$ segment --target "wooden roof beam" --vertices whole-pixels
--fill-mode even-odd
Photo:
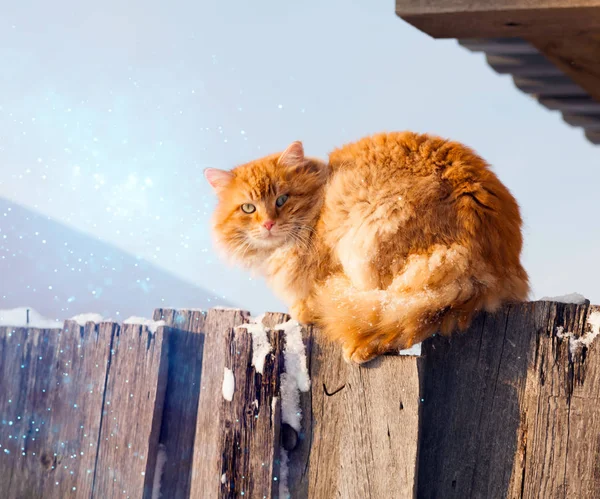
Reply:
[[[406,21],[435,38],[477,38],[546,36],[550,34],[564,35],[569,32],[576,33],[583,31],[600,29],[600,0],[396,0],[396,13]]]

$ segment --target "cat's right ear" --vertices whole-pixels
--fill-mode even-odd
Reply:
[[[230,183],[234,176],[231,172],[214,168],[206,168],[204,171],[204,175],[207,180],[215,192],[218,194]]]

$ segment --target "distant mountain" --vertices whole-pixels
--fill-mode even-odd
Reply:
[[[14,308],[24,306],[33,308],[48,318],[64,319],[80,313],[95,312],[116,320],[122,320],[132,315],[150,317],[156,307],[197,308],[206,309],[216,305],[230,306],[231,304],[192,284],[185,282],[152,264],[129,254],[115,247],[5,199],[0,198],[0,309]]]

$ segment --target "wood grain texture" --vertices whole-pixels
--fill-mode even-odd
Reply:
[[[419,498],[506,497],[513,498],[566,497],[593,498],[600,488],[600,476],[597,465],[600,454],[600,442],[593,436],[600,434],[600,409],[597,386],[600,381],[600,344],[594,344],[572,356],[569,352],[569,338],[560,338],[562,330],[579,337],[584,331],[589,305],[568,305],[546,302],[533,302],[508,307],[495,314],[481,314],[467,333],[449,338],[436,337],[424,344],[424,383],[419,462]]]
[[[519,55],[510,55],[488,54],[486,57],[487,62],[498,74],[510,74],[517,77],[535,77],[542,78],[557,77],[563,74],[561,70],[555,66],[541,54]]]
[[[396,13],[407,22],[436,38],[519,37],[542,35],[561,35],[600,28],[600,1],[596,0],[496,0],[492,2],[485,0],[396,0]]]
[[[160,327],[152,334],[145,325],[125,324],[120,327],[113,341],[102,416],[97,463],[94,481],[93,496],[99,498],[114,497],[150,498],[152,490],[168,370],[168,328]]]
[[[600,328],[591,324],[590,316],[600,322],[600,307],[534,301],[507,307],[494,314],[481,314],[466,333],[447,338],[435,337],[423,344],[423,358],[386,356],[360,368],[344,364],[339,347],[325,343],[312,327],[304,331],[313,390],[300,396],[303,420],[297,448],[289,451],[289,489],[293,498],[325,497],[520,498],[558,497],[597,498],[600,487]],[[150,497],[159,437],[177,465],[163,475],[163,497],[278,497],[279,461],[279,376],[283,367],[284,336],[276,331],[268,333],[273,347],[261,376],[252,369],[252,339],[245,329],[233,329],[248,319],[246,312],[226,310],[180,311],[158,309],[154,316],[182,329],[159,328],[153,335],[143,326],[88,323],[84,328],[67,321],[62,330],[0,328],[0,489],[4,498]],[[232,368],[236,385],[231,403],[222,398],[223,367]],[[289,318],[283,314],[267,314],[263,323],[271,328]],[[205,349],[200,367],[202,330],[212,350]],[[168,385],[173,391],[170,401],[163,394]],[[195,440],[189,437],[195,417]],[[189,453],[194,447],[191,477]],[[202,390],[190,385],[198,378]]]
[[[600,103],[600,26],[594,30],[582,30],[574,34],[562,34],[562,36],[528,35],[528,40],[549,60],[558,68],[584,89],[596,102]],[[596,14],[597,19],[600,19],[600,14]]]
[[[514,469],[513,477],[520,486],[522,497],[566,497],[589,498],[597,497],[600,486],[600,349],[599,335],[588,347],[583,348],[573,339],[591,333],[591,325],[586,322],[592,312],[600,312],[600,307],[568,306],[545,302],[540,302],[539,308],[540,326],[545,326],[535,337],[535,346],[530,353],[526,387],[522,394],[521,405],[524,416],[521,421],[519,455],[521,466]]]
[[[339,346],[325,343],[316,330],[312,330],[310,340],[310,370],[312,382],[310,405],[304,407],[303,425],[306,429],[308,445],[290,453],[290,472],[294,479],[290,481],[291,497],[341,497],[345,498],[386,497],[413,497],[416,492],[418,430],[420,403],[420,386],[417,357],[389,356],[380,358],[364,367],[349,366],[342,360]]]
[[[205,313],[197,310],[155,309],[154,320],[163,320],[170,327],[169,342],[169,363],[167,387],[159,441],[166,453],[167,460],[162,473],[161,488],[164,497],[175,499],[183,499],[189,497],[191,481],[194,441],[196,429],[198,405],[200,392],[204,337]]]
[[[67,320],[62,329],[47,330],[4,327],[0,329],[0,488],[5,499],[40,497],[48,498],[91,497],[92,485],[96,460],[103,398],[111,341],[117,326],[111,323],[96,325],[88,323],[85,328]]]
[[[242,496],[271,499],[278,496],[279,484],[279,459],[280,415],[280,376],[283,364],[282,347],[282,335],[277,332],[266,331],[273,350],[266,357],[262,375],[256,372],[252,365],[252,336],[244,329],[231,330],[229,345],[225,357],[225,366],[233,371],[235,382],[235,389],[231,403],[221,397],[221,418],[222,424],[219,441],[221,474],[217,478],[223,476],[219,497],[226,498],[237,498]],[[264,319],[263,324],[273,326],[281,321],[281,313]]]
[[[249,312],[212,309],[207,312],[204,328],[205,335],[203,361],[201,377],[201,389],[199,398],[193,458],[190,493],[190,497],[219,497],[221,489],[221,479],[222,473],[220,463],[221,455],[219,445],[223,422],[220,409],[223,398],[222,393],[223,372],[233,328],[245,322],[249,317]]]

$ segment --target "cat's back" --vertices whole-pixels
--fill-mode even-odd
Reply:
[[[409,132],[375,134],[335,150],[330,155],[330,175],[322,216],[328,227],[340,227],[340,233],[362,220],[369,220],[377,227],[403,227],[402,232],[409,238],[432,243],[433,234],[447,240],[457,239],[467,225],[469,234],[474,234],[482,228],[481,220],[485,221],[486,230],[490,227],[502,227],[507,234],[506,240],[520,241],[520,213],[515,199],[482,158],[466,146],[434,136]]]
[[[391,173],[409,176],[429,176],[436,173],[442,175],[448,167],[464,164],[468,165],[471,173],[488,170],[487,164],[469,148],[457,142],[449,141],[433,135],[405,131],[397,132],[381,133],[363,138],[355,142],[347,144],[330,152],[329,163],[333,173],[344,170],[360,170],[364,173],[384,170]]]

